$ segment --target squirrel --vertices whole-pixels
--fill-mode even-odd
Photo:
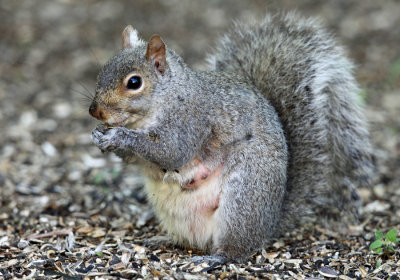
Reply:
[[[314,19],[303,18],[294,13],[267,15],[263,20],[250,23],[235,23],[228,33],[222,37],[208,59],[210,70],[196,71],[188,67],[180,56],[168,48],[159,35],[153,35],[147,43],[140,38],[137,31],[131,26],[126,27],[122,35],[123,49],[105,64],[98,76],[95,95],[88,112],[103,123],[92,131],[93,142],[103,151],[113,152],[127,161],[136,160],[146,178],[145,191],[162,226],[177,244],[201,249],[210,254],[205,260],[242,261],[286,231],[305,224],[330,218],[340,219],[342,212],[351,222],[356,220],[361,199],[357,194],[357,187],[370,185],[374,167],[372,150],[356,82],[352,74],[353,66],[333,37]]]

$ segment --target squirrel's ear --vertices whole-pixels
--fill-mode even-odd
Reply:
[[[150,39],[147,46],[146,57],[147,61],[152,61],[157,71],[162,75],[165,71],[167,66],[166,57],[166,49],[165,45],[163,41],[159,35],[153,35]]]
[[[122,37],[122,41],[123,49],[133,48],[144,43],[143,40],[140,39],[138,35],[138,32],[130,25],[129,25],[123,30]]]

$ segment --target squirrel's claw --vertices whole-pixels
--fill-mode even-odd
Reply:
[[[97,131],[103,134],[104,134],[106,133],[108,129],[106,125],[104,124],[98,124],[95,129]]]
[[[100,148],[100,142],[101,138],[105,135],[97,129],[99,128],[97,127],[92,131],[91,136],[91,138],[94,143]],[[103,149],[102,152],[104,152]]]
[[[120,148],[123,135],[121,135],[125,133],[124,128],[119,127],[111,129],[104,131],[102,127],[97,126],[92,132],[91,137],[93,141],[99,148],[102,152],[110,152]]]

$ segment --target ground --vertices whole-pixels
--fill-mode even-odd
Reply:
[[[0,271],[0,278],[64,279],[175,278],[181,279],[216,278],[250,279],[259,278],[294,279],[336,277],[343,279],[365,278],[398,279],[400,274],[400,249],[397,243],[396,251],[380,258],[369,249],[376,230],[400,229],[400,46],[400,3],[394,0],[282,1],[188,1],[168,0],[102,1],[46,0],[40,1],[18,0],[0,0]],[[88,115],[89,95],[93,93],[96,76],[100,66],[121,47],[120,33],[127,24],[132,24],[145,39],[156,33],[161,34],[168,45],[176,50],[194,68],[202,68],[206,52],[212,49],[214,40],[228,28],[232,21],[259,18],[267,11],[294,10],[307,16],[318,16],[346,48],[349,56],[356,64],[355,74],[360,84],[378,164],[378,172],[373,188],[359,191],[364,200],[362,221],[345,232],[338,232],[317,227],[311,232],[298,230],[285,236],[251,257],[248,263],[218,266],[190,265],[186,260],[194,251],[173,247],[162,247],[154,251],[143,246],[142,240],[161,232],[141,191],[142,180],[135,166],[125,166],[115,156],[102,154],[90,141],[90,132],[97,122]]]

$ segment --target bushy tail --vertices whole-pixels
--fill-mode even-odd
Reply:
[[[288,224],[295,225],[310,218],[328,214],[341,214],[341,209],[356,216],[358,200],[356,190],[361,184],[368,186],[375,168],[371,156],[372,152],[365,120],[360,107],[361,101],[358,95],[358,88],[352,74],[352,65],[344,55],[342,48],[336,45],[333,38],[321,28],[315,20],[305,20],[293,14],[268,16],[263,21],[246,24],[235,24],[228,34],[218,43],[215,53],[209,57],[209,61],[216,71],[230,71],[245,77],[254,84],[275,108],[283,124],[287,138],[290,156],[286,202],[283,211]]]

